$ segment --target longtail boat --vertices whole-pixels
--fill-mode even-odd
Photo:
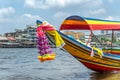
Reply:
[[[115,71],[120,70],[120,55],[114,54],[116,51],[118,54],[119,50],[115,51],[115,50],[114,48],[114,53],[112,53],[112,47],[111,50],[109,52],[109,53],[104,50],[103,51],[100,49],[96,47],[92,47],[87,45],[80,41],[75,40],[74,38],[70,37],[67,35],[61,32],[62,29],[63,30],[90,30],[92,36],[94,35],[92,31],[97,30],[119,30],[120,28],[120,22],[118,21],[103,20],[97,19],[88,18],[77,16],[71,16],[67,18],[66,18],[61,25],[60,30],[60,31],[56,30],[60,35],[65,43],[66,44],[62,47],[75,58],[88,68],[92,70],[100,72],[103,71]],[[49,34],[46,30],[46,34],[49,40],[54,44],[55,44],[55,40],[54,35]],[[91,57],[91,54],[95,54],[93,55]]]

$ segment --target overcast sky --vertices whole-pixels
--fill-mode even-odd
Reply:
[[[100,19],[117,20],[117,21],[120,20],[120,0],[0,0],[0,33],[2,33],[2,34],[6,32],[12,32],[16,29],[23,29],[27,26],[25,25],[35,25],[35,21],[38,19],[43,21],[44,20],[48,21],[50,23],[56,27],[58,29],[63,20],[69,16],[73,15],[77,15],[85,17],[95,18]]]

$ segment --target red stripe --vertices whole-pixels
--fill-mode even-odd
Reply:
[[[91,30],[114,30],[112,29],[116,30],[114,29],[120,29],[120,25],[116,24],[90,24]]]
[[[80,61],[86,66],[86,67],[92,70],[100,72],[103,71],[111,71],[120,70],[120,68],[111,68],[103,66],[97,65],[98,64],[93,64],[85,62]]]
[[[115,54],[120,55],[120,52],[110,52],[111,54]]]
[[[82,29],[86,30],[90,30],[90,29],[89,25],[81,25],[73,24],[75,25],[67,24],[62,24],[62,27],[61,25],[60,30],[84,30]]]
[[[92,24],[86,25],[72,24],[62,24],[60,28],[60,30],[114,30],[112,29],[116,30],[120,30],[120,25],[114,24],[110,25],[112,24]]]

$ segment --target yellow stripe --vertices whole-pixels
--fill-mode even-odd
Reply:
[[[89,54],[91,53],[89,51],[85,50],[82,48],[70,42],[66,39],[63,38],[66,44],[64,47],[72,56],[76,56],[82,59],[86,59],[86,62],[89,62],[93,64],[98,64],[102,66],[103,66],[107,65],[113,67],[111,66],[116,67],[120,68],[120,60],[116,60],[108,58],[105,57],[101,58],[97,55],[95,53],[94,57],[91,57]]]
[[[71,46],[78,50],[83,52],[84,55],[85,53],[90,55],[90,52],[86,50],[82,49],[84,48],[79,47],[74,44],[72,44],[72,43],[67,41],[67,40],[64,39],[64,40],[66,44]],[[107,58],[102,58],[102,59],[111,61],[118,62],[120,61],[120,60],[115,60]],[[95,54],[94,57],[99,58],[100,58],[100,56]]]
[[[99,58],[91,57],[91,56],[84,53],[78,50],[73,48],[73,47],[66,45],[68,46],[64,49],[67,49],[70,54],[71,52],[71,55],[76,56],[80,58],[86,59],[87,62],[87,60],[90,61],[92,63],[94,63],[94,64],[98,62],[101,63],[101,64],[98,64],[103,66],[105,64],[108,65],[106,64],[113,65],[115,66],[113,67],[117,66],[116,67],[120,66],[120,64],[109,61],[105,60],[101,58]],[[93,61],[94,62],[92,62],[92,61]],[[102,63],[103,63],[103,64],[102,64]]]
[[[113,61],[115,60],[109,61],[109,59],[107,59],[103,57],[104,58],[96,57],[98,58],[94,57],[92,57],[89,55],[84,53],[89,53],[86,51],[82,52],[82,51],[78,49],[73,47],[75,45],[67,45],[64,47],[70,54],[71,52],[71,55],[79,57],[85,59],[92,61],[101,63],[105,64],[109,64],[113,65],[114,63],[114,66],[120,66],[119,61]],[[66,42],[66,41],[65,40],[65,42]],[[70,43],[69,42],[69,44],[70,44]]]
[[[120,24],[120,22],[111,22],[103,21],[99,21],[95,20],[97,21],[93,20],[87,20],[85,21],[89,24],[116,24],[116,25]]]
[[[118,65],[118,67],[106,65],[102,65],[98,63],[95,63],[83,60],[77,58],[78,61],[82,61],[85,62],[96,65],[107,67],[112,68],[120,68]]]

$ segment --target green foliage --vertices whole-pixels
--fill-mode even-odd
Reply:
[[[101,41],[107,42],[108,41],[112,41],[110,39],[106,38],[101,38]]]

